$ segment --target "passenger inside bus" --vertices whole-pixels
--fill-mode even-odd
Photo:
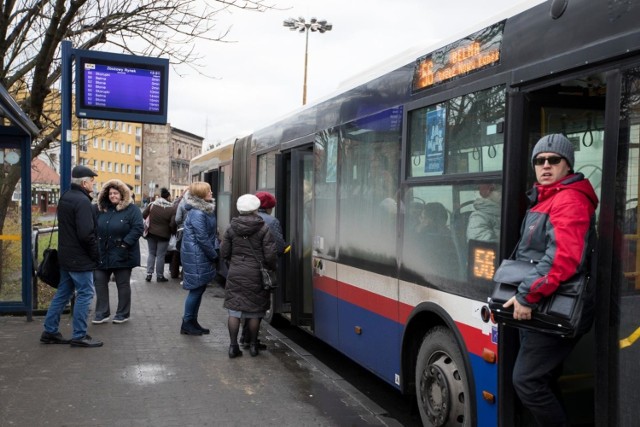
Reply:
[[[488,242],[496,242],[499,240],[501,219],[500,215],[502,194],[500,185],[490,184],[480,184],[478,189],[480,197],[475,200],[473,204],[474,210],[469,217],[467,227],[467,240],[478,240]]]
[[[427,272],[438,276],[447,277],[451,271],[455,271],[458,267],[456,250],[448,224],[449,213],[441,203],[437,202],[431,202],[425,204],[420,214],[418,224],[415,231],[415,235],[417,236],[424,259],[428,261]]]

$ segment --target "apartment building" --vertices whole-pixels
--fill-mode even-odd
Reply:
[[[104,183],[111,179],[119,179],[133,187],[133,191],[137,204],[141,201],[143,193],[142,188],[142,148],[143,144],[142,135],[143,124],[103,120],[79,119],[77,128],[73,130],[74,136],[73,140],[74,146],[72,164],[82,164],[94,169],[98,174],[96,181],[96,190],[100,189]]]

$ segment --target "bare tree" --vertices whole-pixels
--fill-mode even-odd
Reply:
[[[69,40],[76,49],[100,48],[109,51],[168,58],[174,67],[180,65],[198,68],[202,59],[193,47],[196,40],[225,41],[229,30],[217,30],[215,18],[217,14],[224,11],[242,10],[260,12],[273,8],[262,0],[101,0],[97,1],[79,0],[5,0],[0,7],[0,81],[14,96],[24,111],[42,131],[31,147],[32,158],[58,143],[60,132],[59,92],[55,88],[61,76],[60,47],[62,40]],[[20,178],[20,164],[5,169],[0,178],[0,231],[4,229],[5,220],[12,194]]]

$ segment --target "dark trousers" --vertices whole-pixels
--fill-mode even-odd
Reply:
[[[575,346],[580,338],[567,339],[557,336],[525,330],[520,330],[520,346],[513,372],[513,383],[515,390],[523,405],[531,411],[538,425],[546,427],[559,426],[569,426],[569,421],[561,403],[557,381],[562,371],[562,363]]]
[[[114,274],[118,295],[118,303],[116,316],[126,318],[130,317],[131,293],[130,283],[131,271],[130,267],[122,269],[94,270],[94,279],[96,295],[96,305],[95,312],[96,318],[102,318],[110,316],[109,291],[108,284],[111,274]]]

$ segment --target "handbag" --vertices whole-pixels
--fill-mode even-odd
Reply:
[[[496,283],[489,301],[489,306],[496,322],[514,327],[558,335],[569,338],[575,337],[578,333],[586,298],[588,298],[589,292],[590,275],[586,273],[579,273],[560,285],[554,293],[540,302],[537,308],[532,311],[532,318],[528,320],[517,320],[513,318],[513,306],[504,309],[503,304],[517,294],[517,288],[524,278],[535,266],[533,262],[505,259],[496,271],[493,279]]]
[[[172,234],[170,238],[168,243],[167,252],[171,251],[175,251],[178,250],[177,247],[177,236],[176,234]]]
[[[143,224],[144,228],[143,233],[143,237],[145,237],[146,238],[149,232],[150,222],[150,218],[151,212],[153,205],[151,205],[149,209],[149,212],[146,218],[143,219]]]
[[[277,278],[276,271],[265,268],[260,260],[257,256],[251,243],[249,238],[246,235],[242,238],[246,239],[255,258],[258,262],[260,266],[260,270],[262,279],[262,289],[269,291],[273,291],[277,286]]]
[[[57,249],[51,248],[51,244],[53,233],[52,229],[48,246],[43,252],[43,258],[37,268],[36,275],[41,281],[54,288],[58,288],[60,281],[60,268]],[[56,216],[54,219],[54,223],[53,228],[55,229]]]

